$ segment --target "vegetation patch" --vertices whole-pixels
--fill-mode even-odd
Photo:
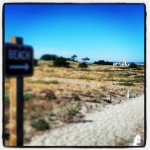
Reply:
[[[93,80],[95,78],[88,76],[80,76],[79,79],[89,80]]]
[[[113,91],[112,98],[118,102],[123,100],[126,96],[126,92],[129,86],[130,88],[131,94],[142,94],[144,87],[144,74],[145,72],[143,67],[137,66],[144,70],[139,70],[136,68],[130,68],[127,66],[110,66],[91,64],[85,62],[88,66],[87,68],[80,68],[79,64],[84,62],[77,62],[75,56],[73,56],[71,61],[69,61],[71,68],[59,67],[55,67],[53,64],[55,60],[47,60],[49,61],[38,60],[38,67],[35,67],[35,72],[33,77],[25,80],[25,90],[24,94],[25,100],[25,111],[24,120],[31,123],[34,128],[32,134],[36,134],[37,131],[44,130],[48,129],[48,125],[50,127],[56,128],[60,125],[64,125],[66,123],[79,121],[83,117],[81,109],[81,104],[88,110],[94,108],[100,104],[105,105],[109,97],[110,92]],[[9,79],[5,77],[5,88],[4,103],[9,107],[9,90],[10,86]],[[7,117],[9,120],[9,114],[8,107],[5,108],[5,121]],[[49,118],[55,120],[57,122],[49,122]],[[116,138],[118,143],[122,142],[121,139]],[[52,104],[53,108],[48,109]],[[25,133],[26,133],[28,128],[26,126]],[[42,127],[47,123],[46,127]],[[39,121],[41,118],[45,123],[43,121]]]
[[[49,80],[49,83],[54,84],[59,84],[59,81],[55,80],[51,80],[50,82]]]
[[[119,82],[133,82],[131,80],[121,79],[120,78]]]
[[[43,119],[38,119],[36,120],[32,120],[31,125],[32,127],[39,131],[46,130],[50,128],[48,123]]]
[[[96,94],[96,96],[95,94],[92,102],[99,103],[100,103],[103,97],[103,95],[101,94]]]
[[[35,94],[34,96],[31,92],[25,92],[24,95],[24,100],[27,101],[31,100],[35,98]]]
[[[135,86],[135,84],[131,82],[121,82],[123,83],[118,83],[118,85],[127,86]]]
[[[56,97],[55,93],[51,90],[47,89],[44,89],[40,91],[37,95],[38,98],[47,100],[56,99]]]
[[[81,103],[79,102],[77,103],[73,106],[71,106],[71,107],[67,109],[68,121],[71,122],[78,113],[79,115],[81,108]]]
[[[78,64],[80,65],[77,67],[82,68],[87,68],[88,67],[87,63],[83,62]]]
[[[61,57],[57,58],[54,62],[53,65],[57,67],[69,67],[70,63],[66,61],[68,60],[67,59],[63,57]]]
[[[59,84],[59,81],[55,80],[48,80],[50,81],[42,80],[33,80],[35,81],[30,81],[30,83],[43,84]]]
[[[134,82],[140,83],[138,82],[144,82],[144,76],[140,75],[134,77]]]
[[[134,64],[136,63],[131,63],[129,66],[129,68],[138,68],[138,65]]]
[[[5,107],[9,107],[10,103],[10,100],[9,93],[5,93],[5,98],[4,96],[5,100]]]
[[[94,64],[103,65],[113,65],[113,62],[112,62],[101,60],[97,61],[95,61]]]
[[[49,54],[46,54],[42,55],[40,59],[43,60],[50,61],[51,60],[55,60],[59,57],[57,55]]]

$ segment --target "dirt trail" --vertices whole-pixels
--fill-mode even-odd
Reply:
[[[67,125],[63,127],[47,132],[40,136],[35,136],[32,138],[30,143],[24,145],[27,146],[114,146],[116,143],[117,138],[129,139],[131,136],[136,135],[135,131],[139,124],[143,123],[144,117],[144,95],[140,95],[142,96],[126,101],[125,101],[119,104],[107,106],[103,111],[99,112],[88,113],[83,122],[73,123]]]

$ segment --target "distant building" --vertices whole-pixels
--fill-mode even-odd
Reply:
[[[112,64],[115,66],[121,66],[121,63],[119,62],[117,62]]]
[[[124,62],[120,63],[122,62],[116,62],[112,64],[115,66],[126,66],[130,65],[126,63],[128,62],[124,59]]]

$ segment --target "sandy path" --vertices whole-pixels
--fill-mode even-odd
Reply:
[[[80,146],[114,146],[115,144],[116,137],[120,137],[126,139],[131,138],[129,137],[135,134],[136,134],[135,131],[136,127],[143,122],[144,116],[144,95],[141,96],[131,100],[125,101],[120,104],[107,106],[102,112],[96,112],[87,114],[87,115],[84,120],[86,120],[85,122],[73,123],[67,125],[61,128],[60,128],[47,132],[40,136],[35,136],[32,138],[30,143],[26,144],[26,146]]]

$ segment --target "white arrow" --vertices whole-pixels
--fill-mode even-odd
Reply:
[[[11,65],[10,64],[9,69],[25,69],[27,71],[29,69],[29,65],[25,63],[25,65]]]

